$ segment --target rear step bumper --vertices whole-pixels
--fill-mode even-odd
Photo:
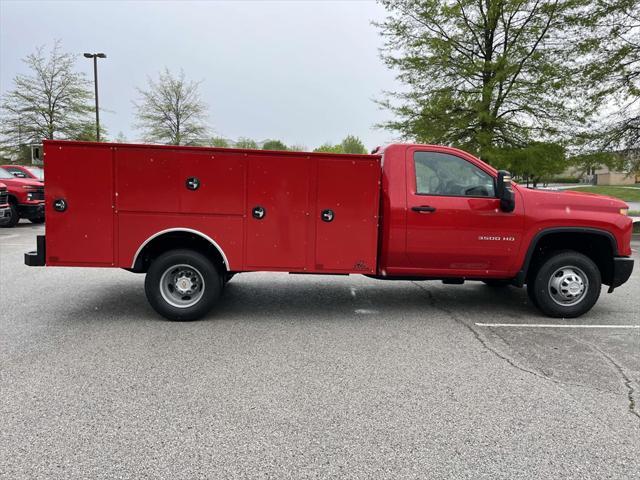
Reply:
[[[28,252],[24,254],[24,263],[28,266],[45,266],[46,250],[46,244],[44,235],[38,235],[37,238],[37,250]]]

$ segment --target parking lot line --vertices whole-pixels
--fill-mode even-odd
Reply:
[[[640,325],[598,325],[576,324],[526,324],[504,323],[477,323],[476,321],[475,326],[492,327],[512,327],[516,328],[520,327],[525,328],[574,328],[597,329],[603,329],[607,328],[618,329],[640,329]]]

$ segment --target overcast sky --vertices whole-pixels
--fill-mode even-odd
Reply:
[[[374,128],[374,124],[390,117],[373,102],[386,89],[398,89],[393,74],[380,61],[378,51],[382,41],[371,21],[385,17],[384,9],[372,1],[215,1],[185,2],[73,1],[0,1],[0,88],[3,93],[10,89],[14,75],[27,71],[21,60],[39,45],[51,45],[54,39],[61,39],[64,50],[78,55],[77,68],[92,78],[92,62],[82,57],[84,51],[105,52],[109,58],[99,61],[101,121],[112,139],[122,131],[131,142],[141,136],[132,126],[134,122],[132,100],[137,97],[135,86],[145,86],[147,76],[156,76],[164,66],[177,73],[181,67],[189,79],[202,80],[201,93],[210,110],[209,122],[215,134],[234,139],[244,136],[259,140],[274,138],[312,148],[326,142],[338,143],[347,133],[361,137],[368,148],[391,141],[395,134]]]

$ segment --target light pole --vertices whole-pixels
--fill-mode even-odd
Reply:
[[[102,53],[84,53],[84,58],[93,58],[94,74],[95,100],[96,126],[96,139],[98,143],[100,140],[99,110],[98,89],[97,63],[97,58],[106,58],[106,54]]]

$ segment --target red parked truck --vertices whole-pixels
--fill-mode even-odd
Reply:
[[[25,178],[17,178],[3,168],[0,168],[0,181],[6,185],[8,192],[8,198],[10,210],[10,219],[3,226],[13,227],[19,222],[20,218],[25,218],[36,224],[44,223],[44,186],[42,181]]]
[[[379,279],[442,280],[447,284],[479,279],[490,285],[527,286],[531,300],[545,314],[556,317],[576,317],[588,311],[599,298],[602,283],[611,291],[629,279],[633,266],[630,246],[632,227],[625,202],[610,197],[573,193],[532,190],[510,183],[510,177],[463,151],[442,146],[394,144],[367,155],[240,150],[236,149],[45,141],[47,235],[37,237],[37,250],[24,255],[26,265],[116,267],[146,273],[145,292],[155,311],[172,320],[190,320],[204,316],[218,301],[225,282],[238,272],[267,271],[318,274],[362,274]],[[83,171],[82,182],[73,174]]]
[[[0,183],[0,226],[3,226],[7,224],[11,221],[11,211],[8,199],[8,193],[6,185],[4,183]]]

